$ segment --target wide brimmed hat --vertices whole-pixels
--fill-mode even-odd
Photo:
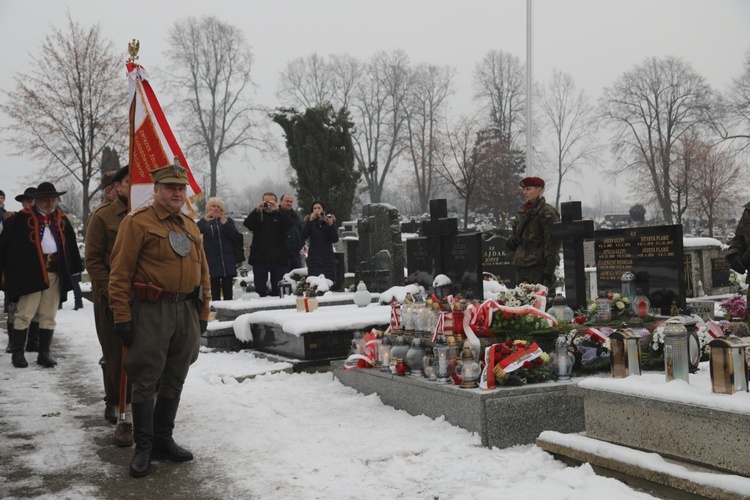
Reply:
[[[126,165],[117,170],[113,177],[112,182],[117,182],[121,183],[124,178],[129,174],[129,167],[130,166]]]
[[[102,175],[100,182],[100,187],[103,189],[113,184],[113,179],[117,172],[118,171],[111,171],[103,174]]]
[[[34,199],[47,198],[55,198],[60,196],[66,193],[66,191],[58,192],[53,184],[49,182],[42,182],[36,189],[36,193],[29,197]]]
[[[16,196],[15,199],[18,202],[23,202],[24,199],[29,198],[29,199],[33,198],[33,194],[37,193],[37,188],[33,187],[29,187],[25,189],[24,193]]]
[[[520,181],[520,185],[522,188],[529,187],[539,187],[544,188],[545,184],[544,180],[538,177],[526,177]]]

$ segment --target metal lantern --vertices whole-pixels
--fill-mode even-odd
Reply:
[[[392,347],[388,336],[383,336],[382,342],[379,347],[379,356],[381,364],[381,371],[386,372],[391,371],[390,364],[391,366],[391,349]]]
[[[464,344],[461,356],[460,374],[461,380],[460,388],[474,388],[478,387],[477,381],[481,374],[481,369],[474,359],[473,349],[468,342]]]
[[[635,282],[636,277],[633,273],[628,271],[622,274],[621,279],[622,297],[626,298],[632,303],[633,299],[636,295]]]
[[[712,388],[712,393],[731,394],[742,391],[748,391],[748,348],[750,348],[750,339],[731,336],[716,338],[709,343],[710,351],[709,360]]]
[[[636,294],[631,303],[633,312],[637,316],[642,318],[648,316],[650,307],[650,301],[641,288],[637,288]]]
[[[281,280],[283,281],[279,281],[278,285],[279,293],[279,297],[282,298],[287,296],[291,296],[293,294],[292,289],[292,284],[288,282]]]
[[[677,317],[673,317],[666,321],[664,327],[664,358],[666,378],[667,382],[678,379],[689,381],[688,337],[688,333],[681,319]]]
[[[561,294],[557,294],[553,301],[553,306],[546,312],[556,319],[559,324],[567,324],[574,318],[575,314],[572,308],[571,308],[565,304],[565,297]]]
[[[623,328],[612,332],[609,337],[610,343],[610,361],[611,373],[613,378],[624,378],[633,375],[641,375],[640,362],[640,335],[636,332],[628,328]]]
[[[555,342],[555,355],[552,364],[552,368],[556,383],[557,382],[570,382],[571,380],[572,369],[575,362],[575,357],[573,353],[569,352],[566,340],[564,335],[560,334]]]
[[[423,363],[423,359],[425,355],[425,348],[422,342],[422,338],[417,335],[413,339],[404,359],[410,371],[413,376],[421,376],[424,368]]]
[[[449,345],[444,336],[440,335],[437,339],[433,348],[435,374],[439,382],[450,382],[450,377],[452,373],[452,360],[457,354],[457,347],[455,345]]]
[[[390,352],[390,356],[392,364],[395,360],[397,358],[404,360],[409,349],[409,345],[406,344],[404,337],[399,335],[397,336],[394,344]]]
[[[694,373],[698,372],[701,355],[700,344],[699,338],[697,332],[698,327],[696,319],[683,319],[683,324],[685,325],[688,336],[688,367],[689,373]]]

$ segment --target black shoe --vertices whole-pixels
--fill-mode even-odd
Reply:
[[[170,399],[159,397],[156,402],[153,414],[153,445],[152,458],[163,459],[175,462],[183,462],[193,460],[193,455],[190,451],[183,448],[176,444],[172,436],[176,414],[179,406],[179,398],[174,399]]]
[[[117,424],[118,418],[117,411],[117,407],[114,405],[106,405],[105,407],[104,418],[109,421],[112,425]]]
[[[24,368],[28,366],[28,363],[25,357],[24,352],[27,337],[28,329],[18,330],[14,328],[10,335],[10,339],[12,356],[12,363],[15,368]]]
[[[76,303],[74,307],[74,310],[78,310],[83,308],[83,306],[82,302],[80,303]]]
[[[47,368],[55,367],[58,363],[51,357],[49,353],[53,335],[53,330],[39,328],[39,348],[37,360],[37,364]]]
[[[184,462],[193,460],[193,453],[176,444],[173,440],[164,442],[154,439],[153,444],[153,449],[151,453],[151,458],[158,460],[166,460],[174,462]]]

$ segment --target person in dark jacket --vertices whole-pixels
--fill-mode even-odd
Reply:
[[[18,368],[28,367],[24,351],[30,324],[35,315],[39,315],[39,342],[37,363],[45,367],[54,367],[57,363],[49,354],[55,326],[55,318],[61,294],[73,289],[71,276],[82,271],[82,262],[76,240],[75,232],[68,218],[57,206],[59,197],[66,192],[58,192],[51,182],[42,182],[31,196],[35,201],[34,207],[25,208],[6,221],[4,230],[0,236],[0,269],[4,274],[6,292],[17,302],[13,331],[11,337],[13,365]]]
[[[285,194],[281,196],[280,205],[280,209],[288,214],[294,221],[294,225],[286,231],[286,248],[288,256],[288,260],[287,273],[295,269],[302,267],[301,256],[301,251],[304,246],[304,242],[301,236],[302,222],[299,216],[293,207],[293,198],[291,194]]]
[[[279,295],[279,289],[278,284],[285,274],[288,263],[286,249],[286,232],[294,223],[293,219],[284,211],[279,209],[275,193],[268,192],[263,195],[263,199],[248,216],[243,223],[253,233],[253,237],[248,262],[252,265],[256,292],[263,298],[268,294],[267,283],[270,274],[272,295]]]
[[[306,216],[301,235],[303,240],[309,240],[307,264],[308,276],[318,276],[322,274],[328,279],[335,282],[336,277],[335,257],[332,244],[339,240],[338,230],[335,225],[335,216],[326,212],[324,202],[316,200],[312,202],[310,215]]]
[[[243,238],[242,234],[237,229],[233,219],[226,217],[224,204],[219,198],[213,197],[207,201],[205,216],[197,224],[203,236],[203,245],[209,267],[212,301],[218,301],[222,299],[227,300],[233,300],[233,278],[237,276],[237,268],[234,247],[235,243]]]

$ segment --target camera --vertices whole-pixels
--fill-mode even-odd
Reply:
[[[271,203],[267,201],[263,203],[263,207],[266,208],[266,209],[271,207]]]

